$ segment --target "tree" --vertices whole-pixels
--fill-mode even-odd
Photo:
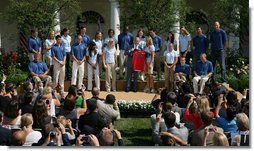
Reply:
[[[156,29],[158,33],[169,30],[173,27],[175,22],[179,21],[183,21],[185,17],[186,11],[188,11],[188,8],[185,0],[132,0],[128,1],[124,0],[118,0],[120,5],[121,15],[121,24],[127,24],[133,28],[137,28],[141,27],[146,28],[154,28]]]
[[[17,25],[18,30],[23,33],[26,37],[31,34],[30,33],[30,29],[35,27],[39,29],[39,35],[42,40],[44,40],[47,36],[49,31],[52,30],[57,23],[55,19],[57,13],[60,13],[61,17],[60,23],[63,24],[67,22],[73,18],[74,17],[76,17],[79,12],[80,8],[79,7],[79,1],[77,0],[20,0],[18,1],[14,0],[10,0],[9,2],[9,6],[6,11],[5,9],[4,17],[5,17],[7,21],[11,22],[15,21]]]
[[[247,0],[217,0],[212,6],[210,10],[208,11],[209,15],[209,18],[210,22],[219,21],[222,27],[226,29],[228,33],[232,33],[240,37],[240,49],[239,53],[242,55],[245,51],[245,55],[249,56],[248,55],[249,49],[249,1]]]

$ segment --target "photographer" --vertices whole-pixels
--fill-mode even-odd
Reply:
[[[80,145],[87,146],[100,146],[99,142],[96,136],[92,134],[88,135],[79,135],[79,136],[76,141],[76,146],[82,146]],[[87,145],[84,145],[85,144]]]

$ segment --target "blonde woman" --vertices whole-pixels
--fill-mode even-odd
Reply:
[[[22,114],[21,121],[21,126],[22,130],[26,133],[26,137],[25,142],[23,145],[24,146],[32,146],[33,143],[37,143],[41,138],[42,136],[41,132],[33,130],[32,126],[33,124],[33,118],[32,114],[28,113],[27,113],[23,115]]]
[[[226,135],[221,132],[219,132],[215,129],[213,129],[214,133],[213,140],[213,145],[216,146],[229,146],[228,140],[226,136]],[[205,128],[204,135],[203,146],[206,146],[206,142],[210,132],[209,133],[209,128],[207,128],[209,127]]]
[[[109,92],[111,91],[111,86],[113,91],[116,91],[116,77],[115,66],[117,63],[117,56],[115,46],[114,39],[110,38],[108,43],[106,47],[104,48],[103,55],[103,61],[104,67],[106,70],[106,91]],[[112,79],[112,86],[111,83],[111,77]]]
[[[147,92],[155,93],[153,92],[155,92],[154,87],[154,82],[152,74],[153,74],[154,57],[155,52],[155,48],[153,44],[152,39],[149,35],[146,39],[145,51],[146,55],[146,79],[147,83],[144,91]]]
[[[50,32],[49,33],[48,37],[45,41],[45,45],[44,56],[44,61],[50,69],[51,65],[52,67],[52,63],[51,50],[52,46],[56,43],[55,38],[55,33],[56,32],[52,31]]]
[[[179,38],[179,45],[180,55],[186,57],[186,63],[189,64],[190,64],[189,59],[190,61],[191,45],[191,37],[189,33],[185,27],[181,27],[181,31],[180,29],[181,32]]]
[[[208,98],[206,97],[208,96],[202,96],[198,98],[197,98],[196,102],[197,100],[197,102],[199,113],[209,113],[209,111],[214,119],[214,114],[215,113],[211,112]]]

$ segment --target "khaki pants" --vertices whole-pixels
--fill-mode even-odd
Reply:
[[[109,91],[111,90],[111,77],[112,79],[112,89],[113,91],[116,90],[116,75],[115,68],[115,64],[106,64],[107,68],[106,69],[106,90]]]
[[[165,66],[165,86],[169,91],[173,91],[174,85],[174,76],[175,66],[173,66],[173,67],[169,69]]]
[[[46,75],[45,77],[41,79],[37,76],[34,76],[32,77],[34,82],[35,82],[36,87],[37,85],[37,83],[40,82],[45,82],[45,86],[47,86],[49,82],[50,83],[52,80],[51,76]]]
[[[209,78],[205,76],[195,76],[192,81],[193,81],[194,94],[195,93],[203,94],[203,89],[204,91],[205,84],[208,80]],[[200,85],[200,89],[198,93],[198,88]]]
[[[76,85],[77,77],[77,73],[79,72],[78,88],[80,89],[83,83],[84,71],[84,63],[85,65],[84,61],[80,66],[76,61],[73,61],[72,74],[72,79],[71,83],[72,85]]]

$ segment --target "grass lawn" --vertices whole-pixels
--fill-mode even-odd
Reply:
[[[125,146],[152,146],[154,145],[151,139],[151,129],[150,118],[121,118],[121,119],[117,121],[114,123],[114,127],[120,131],[123,139],[124,145]]]

